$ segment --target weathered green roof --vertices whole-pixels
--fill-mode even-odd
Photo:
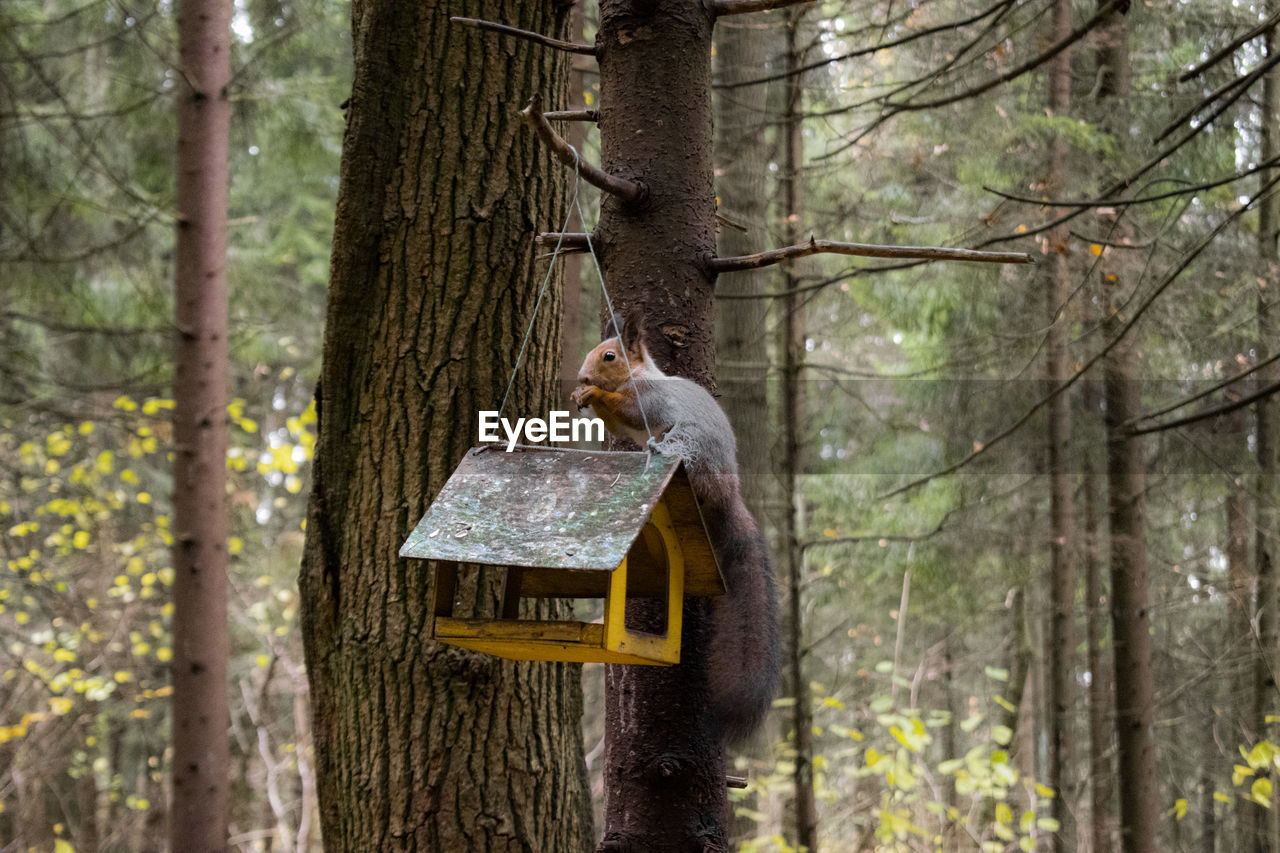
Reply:
[[[660,497],[666,501],[687,563],[689,594],[716,594],[724,589],[692,490],[679,459],[641,452],[599,452],[556,448],[518,447],[511,452],[489,445],[470,449],[400,550],[400,556],[465,563],[602,571],[616,569],[640,533]]]

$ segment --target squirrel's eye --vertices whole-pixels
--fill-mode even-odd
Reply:
[[[612,351],[606,351],[603,355],[603,360],[606,362],[613,362],[616,358],[616,354]]]

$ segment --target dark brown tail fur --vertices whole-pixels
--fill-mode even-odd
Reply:
[[[759,726],[770,707],[778,686],[781,661],[775,584],[765,541],[739,497],[712,528],[713,542],[728,591],[726,595],[713,600],[708,658],[709,674],[714,720],[723,741],[730,744],[740,743]]]

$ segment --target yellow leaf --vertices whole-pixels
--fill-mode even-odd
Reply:
[[[54,853],[75,853],[73,846],[70,843],[63,839],[55,839],[54,848]]]
[[[243,539],[239,537],[230,537],[228,541],[228,552],[233,555],[241,553],[243,549]]]
[[[73,541],[74,547],[80,550],[84,550],[89,546],[90,536],[88,532],[83,530],[79,530],[74,534]]]
[[[1103,247],[1099,244],[1090,244],[1090,251],[1095,257],[1101,255],[1103,251]]]
[[[1185,816],[1187,812],[1187,802],[1186,798],[1180,798],[1175,801],[1174,807],[1168,812],[1174,816],[1176,820],[1181,821]]]
[[[120,396],[113,403],[113,407],[126,411],[133,411],[138,408],[137,403],[127,396]]]
[[[90,421],[79,423],[78,429],[79,435],[91,435],[95,428],[95,424]]]
[[[1035,783],[1035,792],[1040,796],[1048,798],[1052,798],[1056,796],[1054,789],[1051,788],[1041,783]]]
[[[135,709],[130,712],[130,718],[135,719],[146,719],[150,717],[150,711],[143,709]]]
[[[64,715],[70,711],[73,706],[73,702],[70,698],[62,697],[53,697],[48,700],[51,708],[54,713],[59,716]]]
[[[1270,799],[1272,791],[1272,784],[1270,780],[1266,778],[1256,778],[1252,784],[1250,793],[1256,802],[1266,808],[1270,808]]]
[[[828,538],[835,538],[838,532],[831,528],[825,528],[823,531],[823,535]]]

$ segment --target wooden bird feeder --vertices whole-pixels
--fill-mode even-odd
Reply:
[[[683,597],[723,595],[725,588],[692,489],[679,459],[641,452],[604,452],[521,446],[511,452],[489,445],[469,451],[400,550],[400,556],[436,561],[436,581],[431,590],[432,637],[439,641],[511,659],[667,665],[679,662]],[[484,564],[508,567],[497,618],[457,618],[453,615],[461,565]],[[603,623],[520,619],[521,598],[604,599]],[[637,597],[666,600],[666,635],[629,630],[625,624],[626,600]]]

